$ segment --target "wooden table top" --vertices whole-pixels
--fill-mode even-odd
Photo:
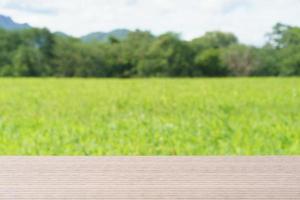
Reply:
[[[0,199],[82,199],[207,199],[300,199],[300,157],[0,157]]]

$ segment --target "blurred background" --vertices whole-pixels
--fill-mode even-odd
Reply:
[[[185,1],[179,0],[150,1],[140,0],[87,0],[63,1],[55,0],[46,2],[41,0],[1,0],[0,5],[0,76],[41,76],[78,77],[190,77],[249,76],[294,76],[300,74],[300,24],[299,20],[300,0],[290,0],[262,1],[256,0],[212,0],[208,1],[190,0]]]
[[[0,155],[295,155],[300,154],[300,78],[300,25],[300,0],[115,0],[48,0],[0,0]]]

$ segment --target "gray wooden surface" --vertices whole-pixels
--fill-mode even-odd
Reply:
[[[0,199],[300,199],[300,157],[0,157]]]

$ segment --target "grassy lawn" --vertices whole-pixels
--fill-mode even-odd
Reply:
[[[300,154],[300,78],[246,78],[244,79],[136,79],[130,80],[108,79],[0,79],[0,155],[6,155],[291,155]]]

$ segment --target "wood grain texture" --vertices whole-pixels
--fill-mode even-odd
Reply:
[[[300,199],[300,157],[0,157],[0,199],[116,199]]]

